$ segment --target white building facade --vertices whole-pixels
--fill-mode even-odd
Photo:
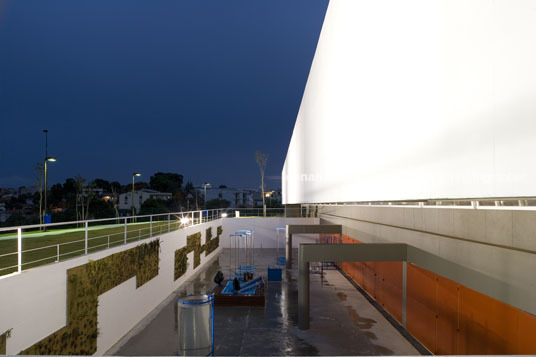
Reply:
[[[119,194],[119,204],[118,206],[119,210],[130,210],[132,206],[132,198],[133,196],[133,201],[136,212],[139,212],[141,206],[146,200],[151,199],[158,199],[166,201],[172,199],[172,194],[165,192],[159,192],[154,190],[146,189],[142,189],[137,191],[125,193]]]

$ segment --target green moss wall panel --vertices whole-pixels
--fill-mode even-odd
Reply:
[[[136,276],[138,288],[158,275],[160,243],[158,239],[121,252],[117,253],[95,261],[91,261],[86,264],[67,270],[67,325],[25,350],[20,354],[41,355],[57,354],[68,355],[90,355],[95,353],[97,349],[98,323],[98,296],[131,278]]]

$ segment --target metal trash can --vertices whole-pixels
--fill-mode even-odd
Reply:
[[[214,295],[193,295],[180,298],[177,301],[177,316],[178,338],[178,355],[183,356],[205,356],[214,354]]]

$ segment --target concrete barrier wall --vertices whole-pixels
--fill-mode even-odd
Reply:
[[[407,267],[407,330],[435,355],[494,354],[536,354],[536,342],[533,337],[536,333],[536,316],[506,304],[439,275],[409,263]],[[403,281],[403,267],[401,262],[343,262],[340,267],[374,299],[399,322],[402,323]],[[343,244],[357,244],[362,242],[351,237],[343,236]]]
[[[201,264],[194,272],[193,265],[193,252],[188,255],[188,269],[185,275],[174,282],[174,255],[176,250],[186,245],[186,236],[199,232],[202,234],[201,244],[205,243],[206,228],[212,227],[212,236],[216,236],[218,226],[222,225],[222,220],[217,220],[166,234],[65,261],[32,269],[17,275],[0,277],[0,333],[12,329],[11,337],[7,341],[6,354],[15,354],[41,340],[66,325],[66,278],[68,269],[85,264],[90,260],[97,260],[160,237],[161,243],[159,274],[136,290],[136,278],[132,278],[99,296],[98,319],[99,335],[97,341],[97,355],[103,354],[187,279],[204,266],[207,261],[218,255],[222,245],[208,256],[201,254]]]
[[[234,233],[239,230],[254,230],[254,242],[255,248],[277,248],[277,227],[284,227],[289,224],[319,224],[319,218],[296,218],[274,217],[268,217],[266,218],[224,218],[223,231],[223,248],[229,248],[229,235]],[[309,234],[305,235],[293,235],[293,247],[298,248],[300,243],[311,243],[316,241],[318,234]],[[283,230],[280,234],[279,246],[284,252],[285,248],[285,233]]]
[[[519,287],[530,290],[536,289],[536,281],[533,275],[536,270],[536,211],[435,208],[344,206],[324,206],[319,209],[319,216],[324,223],[342,224],[344,233],[363,242],[377,243],[381,242],[406,243],[446,259]]]

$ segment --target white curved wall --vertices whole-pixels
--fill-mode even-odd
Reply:
[[[283,169],[283,203],[299,203],[450,198],[536,196],[536,32],[536,2],[531,0],[363,0],[331,0],[326,16]]]

